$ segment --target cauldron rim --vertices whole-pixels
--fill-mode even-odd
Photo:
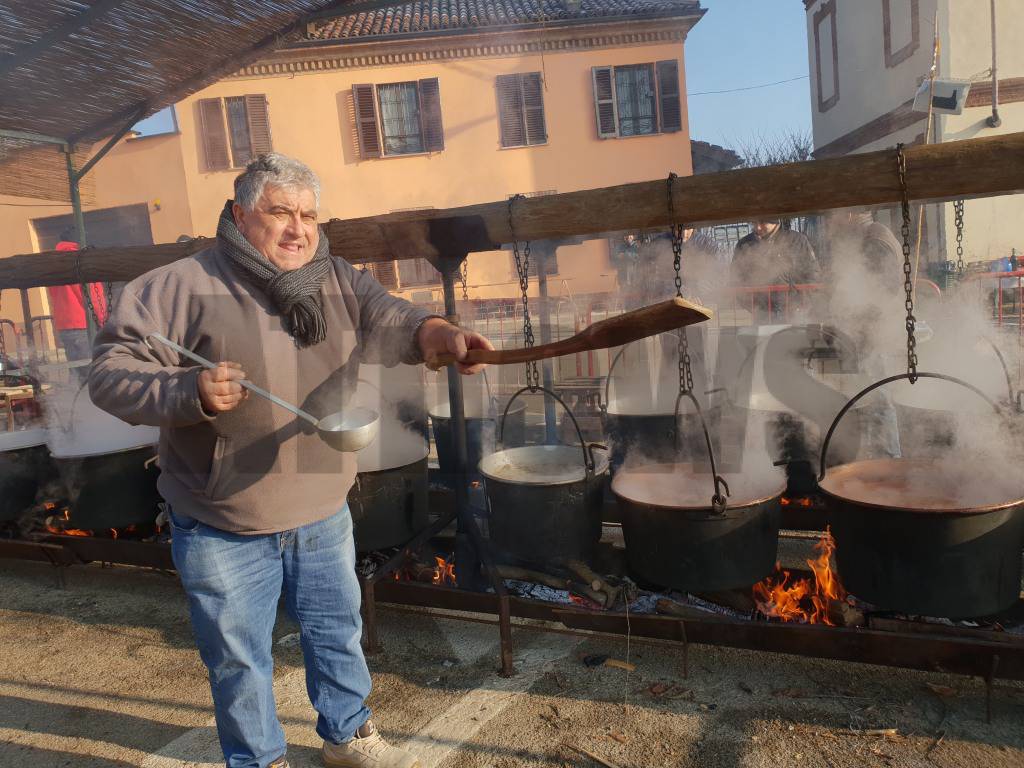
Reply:
[[[488,480],[499,483],[505,483],[510,485],[542,487],[568,485],[586,480],[587,474],[584,465],[580,446],[556,445],[531,445],[504,449],[485,456],[479,463],[478,468],[481,474]],[[531,452],[557,453],[564,454],[567,460],[578,462],[578,474],[575,470],[571,476],[557,479],[529,480],[504,478],[495,474],[487,468],[502,458],[509,458]],[[595,463],[594,476],[598,476],[606,472],[610,462],[603,452],[594,452]]]
[[[922,465],[934,465],[934,461],[930,459],[888,458],[855,461],[829,468],[824,480],[820,481],[819,488],[825,496],[838,502],[867,509],[888,512],[900,512],[925,516],[944,517],[951,515],[969,516],[987,514],[1024,505],[1024,499],[1019,499],[976,507],[952,507],[944,508],[910,507],[867,501],[842,495],[828,488],[828,482],[839,472],[852,472],[854,468],[862,468],[872,465],[900,462]]]
[[[621,477],[628,476],[629,472],[646,468],[671,465],[665,462],[656,462],[652,463],[635,465],[627,468],[620,469],[613,479],[611,485],[612,493],[619,499],[625,502],[659,510],[685,512],[696,512],[707,511],[711,509],[711,504],[689,505],[661,504],[641,499],[631,497],[617,489],[617,485],[621,486]],[[785,481],[779,484],[778,491],[763,497],[750,500],[744,499],[735,503],[732,498],[728,498],[728,510],[743,510],[765,504],[781,497],[785,491]],[[706,475],[708,486],[710,503],[711,483],[710,474]],[[684,464],[679,466],[688,466]]]
[[[47,441],[47,429],[37,427],[31,429],[6,431],[0,432],[0,453],[12,451],[16,451],[43,446]],[[14,444],[10,445],[7,444],[8,440]]]
[[[421,454],[418,458],[400,463],[394,463],[387,466],[382,466],[371,469],[359,469],[357,458],[357,474],[373,474],[381,472],[386,472],[409,467],[419,463],[429,457],[429,443],[424,439],[417,454]]]
[[[428,413],[431,419],[437,419],[448,420],[452,418],[449,403],[445,401],[429,408]],[[519,400],[513,404],[508,413],[518,413],[525,410],[528,404],[525,401]],[[479,415],[466,415],[465,419],[493,420],[490,414],[486,413],[482,413]],[[497,410],[497,416],[499,419],[502,413],[507,397],[505,401],[499,400],[499,404]]]
[[[50,454],[54,460],[65,461],[82,460],[90,458],[123,454],[148,448],[157,449],[159,445],[155,442],[145,441],[139,444],[127,446],[115,449],[76,453],[60,453],[56,452],[50,446]]]

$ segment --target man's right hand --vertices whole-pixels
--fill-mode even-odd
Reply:
[[[248,398],[249,392],[239,382],[246,377],[239,364],[232,362],[222,362],[212,369],[205,369],[199,374],[198,381],[199,396],[204,410],[209,414],[215,414],[233,410],[239,403]]]

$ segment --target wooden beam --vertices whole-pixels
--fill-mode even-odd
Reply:
[[[901,200],[894,149],[823,160],[678,178],[673,184],[674,213],[669,211],[666,179],[517,200],[513,212],[515,235],[509,229],[509,203],[504,201],[444,210],[434,209],[347,220],[332,220],[325,225],[332,252],[355,263],[450,256],[454,238],[468,238],[467,251],[476,252],[514,240],[542,240],[616,231],[662,228],[679,221],[696,226],[749,220],[756,217],[793,216],[837,208],[895,205]],[[912,200],[931,201],[1003,195],[1024,191],[1024,132],[934,145],[924,145],[906,148],[908,188]],[[96,249],[80,254],[80,275],[75,252],[49,252],[0,259],[0,288],[20,288],[90,281],[125,281],[195,252],[207,243],[193,241],[185,244]]]

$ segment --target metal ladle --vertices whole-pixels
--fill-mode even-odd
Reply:
[[[333,449],[343,452],[356,452],[366,447],[376,439],[379,433],[380,417],[378,413],[368,408],[358,406],[330,414],[322,419],[318,419],[302,409],[243,379],[238,383],[248,390],[287,410],[313,425],[317,430],[319,437]],[[146,337],[146,344],[152,349],[150,340],[154,340],[208,369],[217,368],[216,364],[185,348],[157,333],[153,333]]]

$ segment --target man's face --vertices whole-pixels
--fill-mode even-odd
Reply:
[[[267,185],[252,212],[244,211],[236,202],[232,210],[236,225],[244,237],[273,264],[283,271],[295,269],[309,262],[315,253],[319,236],[315,195],[311,189],[305,189]]]
[[[754,230],[758,237],[763,239],[772,235],[778,228],[780,224],[776,221],[772,221],[758,220],[753,223]]]

